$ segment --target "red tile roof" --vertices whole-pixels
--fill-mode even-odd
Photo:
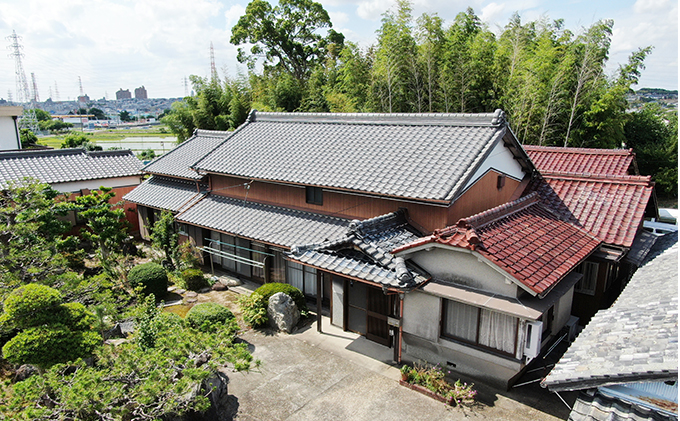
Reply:
[[[537,191],[550,207],[564,219],[575,224],[606,243],[626,247],[630,247],[642,225],[646,209],[653,191],[653,184],[650,176],[626,176],[588,177],[569,174],[544,174],[543,180],[539,179],[533,180],[527,188],[527,192]]]
[[[637,173],[635,162],[635,155],[631,149],[600,149],[578,148],[552,147],[528,145],[523,145],[525,150],[539,171],[543,174],[558,172],[563,173],[574,173],[578,174],[619,176],[628,175],[632,165],[633,172]]]
[[[492,262],[536,294],[544,295],[565,276],[598,247],[600,241],[588,233],[561,219],[542,203],[538,194],[534,193],[520,199],[467,218],[461,219],[456,225],[435,231],[432,235],[418,240],[394,250],[394,253],[430,243],[436,243],[474,250]]]

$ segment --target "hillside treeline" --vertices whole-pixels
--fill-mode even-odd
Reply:
[[[238,60],[248,65],[248,74],[221,79],[214,73],[210,78],[192,77],[195,95],[173,105],[173,110],[165,120],[182,141],[190,136],[194,128],[230,130],[244,122],[249,110],[300,112],[413,112],[476,113],[504,109],[517,138],[524,144],[604,148],[637,147],[653,162],[642,163],[662,185],[663,194],[677,196],[677,114],[669,115],[663,109],[650,107],[643,115],[628,112],[627,94],[637,82],[652,47],[647,45],[633,52],[614,74],[606,73],[613,26],[613,20],[601,20],[577,32],[566,29],[562,20],[543,19],[524,23],[518,14],[513,15],[498,36],[491,31],[470,8],[458,14],[452,22],[446,22],[435,14],[423,14],[415,19],[409,0],[398,0],[394,8],[384,13],[375,44],[363,49],[332,29],[332,23],[322,6],[309,0],[281,0],[275,8],[263,0],[253,0],[232,30],[232,44],[251,47],[239,49]],[[651,124],[656,137],[635,138]]]

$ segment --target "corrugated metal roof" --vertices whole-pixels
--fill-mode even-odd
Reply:
[[[195,182],[178,179],[173,179],[160,176],[152,176],[123,197],[123,199],[141,205],[150,207],[178,212],[183,208],[188,206],[201,195]],[[203,194],[207,189],[208,185],[199,185]]]
[[[194,163],[214,149],[220,143],[233,133],[224,131],[195,130],[194,135],[170,151],[157,158],[143,168],[146,172],[155,174],[164,175],[189,179],[200,179],[204,176],[198,174],[190,168]]]
[[[612,176],[629,175],[629,169],[635,171],[634,161],[635,155],[631,149],[603,149],[552,147],[529,145],[524,145],[523,147],[538,170],[543,174],[556,172],[595,175],[608,175]]]
[[[656,257],[637,271],[611,308],[598,311],[543,382],[551,390],[576,390],[632,382],[677,379],[678,373],[678,247],[677,242],[665,252]]]
[[[296,244],[303,244],[343,238],[350,221],[345,219],[241,200],[210,194],[185,211],[177,215],[176,220],[182,222],[232,234],[251,239],[281,246],[288,248]]]
[[[493,114],[331,114],[295,113],[252,113],[249,122],[243,125],[210,153],[195,164],[195,168],[204,172],[217,173],[247,178],[325,187],[414,199],[450,201],[454,199],[493,147],[508,132],[503,114],[500,110]],[[518,144],[511,148],[515,153],[524,154]],[[528,160],[520,160],[529,166]]]
[[[653,184],[649,176],[584,177],[567,174],[544,175],[543,179],[534,179],[526,192],[537,191],[550,206],[565,219],[577,225],[604,242],[609,244],[630,247],[643,223],[644,215],[653,191]]]
[[[78,181],[92,180],[133,176],[142,174],[141,170],[142,164],[130,150],[100,151],[93,151],[89,152],[82,149],[61,149],[57,150],[49,150],[0,152],[0,186],[7,187],[8,180],[17,180],[27,177],[36,179],[43,183],[54,184]]]

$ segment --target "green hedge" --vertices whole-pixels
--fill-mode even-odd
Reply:
[[[136,289],[141,288],[143,294],[145,295],[154,294],[157,300],[165,296],[167,289],[168,278],[166,270],[161,265],[151,262],[148,263],[140,264],[131,269],[128,274],[128,281],[133,288]]]
[[[226,307],[217,303],[212,303],[210,302],[198,304],[192,307],[187,314],[185,320],[191,328],[197,328],[206,331],[214,324],[224,324],[229,320],[234,319],[234,314]]]
[[[262,296],[266,307],[268,305],[268,301],[271,296],[279,292],[282,292],[290,296],[296,304],[300,313],[306,313],[308,310],[305,297],[299,289],[289,284],[283,283],[269,283],[261,286],[254,291],[255,294]]]
[[[182,278],[184,282],[186,289],[193,291],[198,291],[203,288],[208,287],[209,285],[202,271],[203,270],[190,268],[182,271]]]

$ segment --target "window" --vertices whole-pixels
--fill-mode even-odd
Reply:
[[[305,295],[316,297],[316,269],[293,262],[289,261],[287,264],[288,276],[288,283],[297,288]]]
[[[590,295],[594,295],[596,290],[597,281],[599,265],[598,263],[588,262],[584,262],[576,268],[576,272],[583,274],[583,278],[577,282],[574,290],[577,292]]]
[[[493,311],[450,300],[443,299],[442,336],[458,340],[498,351],[513,356],[516,350],[517,332],[519,322],[518,318]]]
[[[306,186],[306,203],[317,205],[323,205],[323,191],[321,187]]]

